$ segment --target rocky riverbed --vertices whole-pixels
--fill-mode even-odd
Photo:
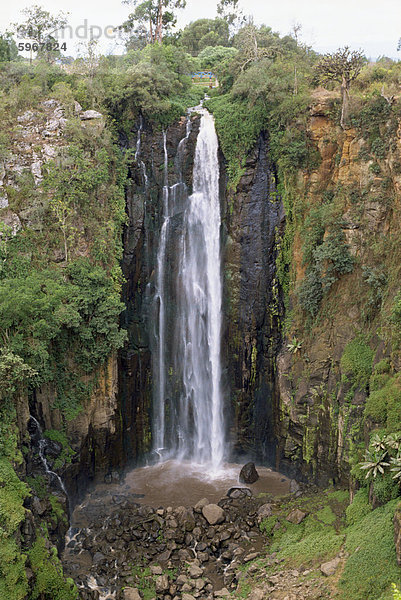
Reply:
[[[98,485],[74,511],[63,557],[65,573],[75,579],[84,600],[135,600],[140,599],[176,600],[209,599],[223,597],[236,588],[241,567],[258,557],[266,544],[259,527],[261,521],[271,514],[271,502],[275,495],[298,491],[297,485],[281,475],[262,468],[259,483],[241,488],[236,481],[223,492],[219,489],[233,479],[233,470],[228,469],[220,481],[202,480],[198,477],[171,479],[171,464],[164,481],[157,469],[153,472],[139,469],[127,475],[124,482]],[[144,481],[153,481],[153,485],[145,489],[139,485],[142,477]],[[206,490],[209,494],[204,497],[198,495]],[[156,501],[155,490],[159,493],[159,502]],[[164,494],[159,488],[164,483]],[[136,492],[132,487],[136,480]],[[191,503],[185,501],[197,499]]]

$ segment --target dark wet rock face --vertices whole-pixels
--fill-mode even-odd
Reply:
[[[281,198],[277,192],[274,168],[269,158],[268,139],[262,134],[255,149],[248,157],[244,173],[234,194],[227,192],[225,215],[226,238],[224,264],[225,306],[225,320],[224,345],[227,355],[227,385],[234,400],[231,409],[234,423],[232,445],[236,456],[246,455],[270,462],[274,462],[275,446],[273,428],[273,407],[276,393],[275,372],[275,359],[281,342],[280,317],[282,310],[281,296],[276,276],[277,237],[284,225],[284,212]]]
[[[254,463],[250,462],[244,465],[241,470],[239,475],[239,479],[240,483],[251,484],[255,482],[259,479],[259,476]]]

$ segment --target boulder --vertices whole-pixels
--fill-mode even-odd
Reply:
[[[138,590],[137,588],[127,587],[125,587],[123,591],[123,599],[126,600],[142,600]]]
[[[227,492],[226,496],[232,499],[244,498],[245,497],[250,497],[254,494],[252,492],[249,488],[239,487],[231,487]]]
[[[168,591],[169,587],[169,583],[168,576],[166,575],[162,575],[158,577],[157,577],[155,585],[156,587],[156,592],[159,594]]]
[[[213,525],[221,523],[225,520],[225,513],[222,508],[215,504],[208,504],[202,508],[202,513],[205,518],[210,525]]]
[[[220,590],[214,592],[214,596],[217,598],[223,598],[230,597],[230,593],[227,588],[226,589],[225,587]]]
[[[152,565],[150,566],[150,570],[152,574],[152,575],[156,575],[158,576],[163,574],[163,571],[161,566],[156,565]]]
[[[80,119],[83,120],[89,120],[98,119],[102,118],[102,114],[94,110],[88,110],[83,112],[80,115]]]
[[[239,475],[239,479],[240,483],[251,484],[255,482],[259,479],[259,475],[258,474],[254,463],[250,462],[244,465],[241,470]]]
[[[332,560],[322,564],[320,568],[321,572],[326,576],[330,576],[334,574],[338,567],[340,563],[341,559],[337,557],[337,558],[332,559]]]
[[[207,505],[209,504],[209,500],[206,498],[202,498],[204,499],[199,500],[197,504],[194,507],[194,511],[198,513],[201,513],[203,508]]]
[[[270,517],[272,514],[272,509],[271,504],[266,503],[261,506],[258,510],[257,515],[257,520],[259,524],[263,519]]]
[[[194,579],[201,577],[203,574],[203,569],[198,566],[194,565],[190,565],[190,566],[188,570],[190,577]]]
[[[304,519],[307,515],[308,514],[304,512],[299,509],[295,509],[290,512],[286,518],[287,520],[288,521],[294,524],[300,524]]]

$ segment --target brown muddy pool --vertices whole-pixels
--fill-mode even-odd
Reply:
[[[227,491],[232,487],[248,487],[255,496],[263,493],[275,496],[287,494],[289,490],[290,480],[283,475],[267,467],[256,466],[259,476],[258,482],[244,485],[238,482],[238,478],[242,464],[225,464],[218,472],[210,474],[204,465],[169,460],[165,462],[150,466],[137,468],[127,472],[122,483],[111,484],[99,483],[89,492],[81,503],[76,507],[72,516],[72,521],[75,526],[85,526],[84,519],[85,510],[90,504],[94,509],[96,504],[104,510],[106,504],[113,504],[124,499],[130,500],[156,508],[163,507],[194,506],[200,499],[207,498],[211,503],[216,502],[226,495]]]

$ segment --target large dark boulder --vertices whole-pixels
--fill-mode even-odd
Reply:
[[[250,462],[244,465],[241,470],[239,476],[239,482],[242,483],[251,484],[255,482],[259,479],[259,475],[258,474],[254,463]]]

